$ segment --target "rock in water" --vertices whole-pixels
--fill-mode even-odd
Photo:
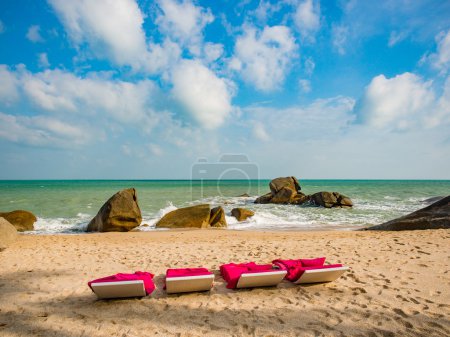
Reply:
[[[349,207],[353,206],[352,201],[347,197],[337,192],[327,192],[321,191],[323,192],[318,192],[310,196],[311,203],[317,206],[322,206],[326,208],[339,207]]]
[[[426,207],[404,216],[385,223],[367,228],[367,230],[385,230],[389,231],[412,230],[439,229],[450,229],[450,195]]]
[[[227,221],[226,223],[225,213],[222,207],[220,206],[219,206],[212,209],[211,208],[209,223],[211,227],[227,227]]]
[[[5,219],[2,217],[0,217],[0,250],[4,250],[5,249],[12,243],[16,240],[18,236],[16,228],[9,222]]]
[[[87,231],[109,232],[113,231],[120,232],[127,232],[136,227],[139,226],[142,220],[141,212],[138,204],[136,192],[135,188],[130,188],[118,192],[111,197],[100,209],[96,216],[91,221],[88,226]]]
[[[210,227],[210,219],[211,213],[210,206],[206,204],[199,205],[183,208],[178,209],[170,212],[163,216],[156,224],[156,228],[206,228]]]
[[[232,208],[231,215],[233,216],[239,221],[243,221],[250,217],[252,217],[255,213],[252,211],[247,209],[241,208],[234,208],[233,210]]]
[[[30,231],[34,230],[34,223],[37,219],[33,213],[23,210],[14,210],[16,211],[6,212],[0,213],[0,217],[2,217],[15,227],[17,231]]]
[[[266,194],[257,198],[254,202],[254,203],[261,204],[266,204],[271,202],[272,197],[272,193],[270,192]]]
[[[436,196],[438,197],[434,197],[428,198],[426,199],[421,201],[421,203],[427,204],[429,205],[438,201],[444,198],[444,196]]]
[[[295,192],[297,192],[301,190],[301,188],[298,181],[295,177],[291,176],[292,177],[280,177],[272,180],[269,185],[270,189],[271,189],[272,195],[275,195],[280,191],[285,188],[291,189]]]

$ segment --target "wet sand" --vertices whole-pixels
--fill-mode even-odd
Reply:
[[[439,230],[403,232],[256,232],[221,230],[191,230],[183,231],[112,233],[77,235],[48,235],[44,236],[24,235],[9,248],[0,253],[0,336],[6,336],[304,336],[450,336],[450,230]],[[334,283],[300,286],[285,281],[276,288],[262,288],[238,291],[226,289],[218,270],[222,263],[251,261],[266,263],[278,258],[312,258],[326,255],[328,263],[342,263],[352,268]],[[121,272],[133,272],[138,270],[154,272],[157,289],[151,296],[140,299],[98,301],[86,284],[88,280]],[[165,270],[170,267],[201,267],[212,269],[216,274],[215,285],[211,292],[167,296],[162,289]]]

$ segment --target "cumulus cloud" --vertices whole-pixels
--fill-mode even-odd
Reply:
[[[3,103],[9,104],[17,100],[19,96],[18,91],[18,86],[19,82],[15,72],[10,71],[6,65],[0,65],[0,102],[5,102]]]
[[[36,25],[32,25],[34,26],[30,26],[28,30],[26,35],[27,39],[34,43],[43,42],[44,42],[44,40],[40,33],[40,26]]]
[[[306,1],[301,1],[298,5],[294,15],[294,22],[297,28],[301,35],[303,39],[314,40],[314,34],[319,30],[320,26],[320,4],[318,1],[308,0],[304,0]]]
[[[291,61],[296,55],[297,46],[289,28],[285,26],[275,26],[271,27],[267,26],[261,31],[253,27],[245,26],[243,35],[237,38],[235,46],[235,54],[230,63],[230,68],[240,73],[242,78],[251,84],[255,85],[257,89],[264,91],[269,91],[275,89],[281,85],[284,80],[289,68]]]
[[[84,144],[89,140],[89,132],[87,132],[85,127],[81,128],[68,123],[63,122],[57,119],[41,116],[35,116],[31,117],[25,116],[18,116],[6,114],[0,112],[0,138],[6,139],[12,142],[23,143],[34,146],[67,147],[71,147]]]
[[[428,124],[428,119],[431,113],[435,108],[435,94],[431,87],[432,82],[423,80],[421,77],[411,73],[405,73],[391,78],[387,78],[383,75],[375,76],[368,86],[359,104],[358,110],[361,115],[364,122],[375,127],[380,128],[396,129],[405,130],[424,123]]]
[[[298,83],[299,85],[300,90],[304,93],[309,93],[311,90],[311,84],[310,80],[304,79],[300,79]]]
[[[59,70],[47,70],[41,73],[33,74],[26,72],[22,75],[21,80],[25,94],[36,105],[43,109],[57,113],[64,111],[73,112],[89,115],[100,113],[106,114],[121,122],[132,123],[139,123],[144,119],[148,100],[154,88],[154,84],[147,79],[136,83],[104,79],[97,77],[79,77],[71,73]]]
[[[213,21],[214,17],[209,9],[205,9],[199,6],[195,6],[191,0],[159,0],[158,3],[162,13],[156,18],[156,22],[161,32],[169,36],[175,41],[179,42],[181,45],[186,46],[193,55],[198,56],[201,54],[201,50],[203,38],[203,31],[204,27]]]
[[[79,47],[86,43],[97,57],[109,58],[119,65],[130,65],[134,67],[141,67],[147,53],[145,34],[142,28],[144,17],[137,4],[134,0],[98,0],[94,1],[86,0],[73,1],[59,0],[48,0],[58,16],[73,43]]]
[[[233,93],[231,86],[225,79],[217,77],[212,71],[198,61],[189,60],[185,60],[173,70],[173,86],[172,93],[176,100],[180,102],[183,106],[196,121],[206,129],[213,129],[219,127],[225,120],[232,110],[231,100]]]

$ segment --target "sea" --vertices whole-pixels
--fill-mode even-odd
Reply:
[[[225,209],[228,228],[238,230],[273,230],[277,231],[296,230],[352,230],[379,224],[409,213],[426,206],[426,200],[433,197],[450,195],[450,180],[300,180],[302,192],[309,194],[321,191],[335,191],[350,197],[354,204],[353,208],[337,208],[329,209],[304,205],[300,206],[292,205],[254,204],[255,198],[269,192],[269,180],[128,180],[53,180],[13,181],[0,181],[0,212],[21,209],[31,211],[39,218],[35,224],[35,230],[26,234],[80,234],[84,233],[88,223],[96,214],[105,201],[119,190],[132,187],[136,189],[143,220],[139,229],[143,231],[154,231],[156,222],[167,213],[178,208],[207,203],[214,207],[220,205]],[[230,213],[234,207],[242,207],[255,211],[255,216],[239,223]]]

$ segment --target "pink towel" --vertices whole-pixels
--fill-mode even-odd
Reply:
[[[232,263],[220,266],[220,271],[222,276],[227,283],[227,288],[231,289],[235,289],[237,285],[239,279],[243,273],[255,273],[263,271],[269,271],[273,270],[273,266],[270,264],[259,265],[253,262],[236,264]]]
[[[209,269],[203,268],[181,268],[177,269],[168,269],[165,276],[169,278],[172,277],[194,276],[206,275],[210,275],[214,273],[211,272],[207,270]]]
[[[133,274],[128,274],[120,273],[91,281],[88,282],[88,286],[92,289],[91,284],[95,283],[108,282],[126,281],[141,280],[144,282],[144,287],[147,295],[149,295],[155,290],[155,286],[153,280],[153,274],[146,272],[137,271]]]
[[[294,282],[300,278],[306,270],[323,269],[329,268],[342,267],[342,264],[324,265],[325,259],[323,256],[322,258],[312,259],[285,260],[274,260],[273,264],[278,266],[280,269],[288,271],[285,278],[290,281]]]

